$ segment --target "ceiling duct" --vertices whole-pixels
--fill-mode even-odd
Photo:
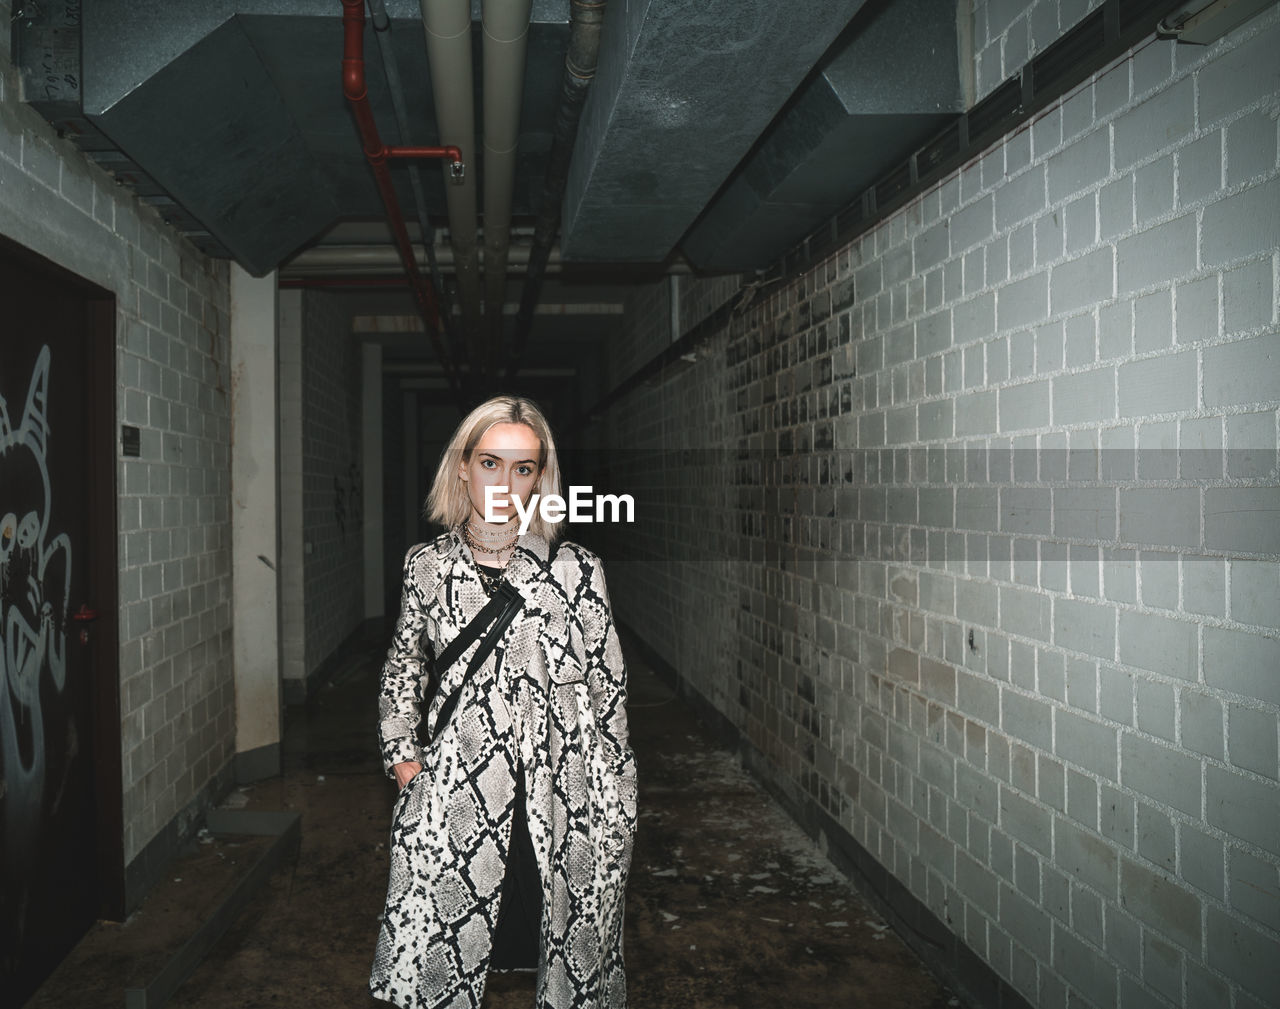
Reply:
[[[15,61],[25,76],[24,98],[205,252],[234,259],[254,275],[263,275],[312,242],[338,220],[377,219],[383,212],[372,174],[352,136],[350,113],[337,81],[341,8],[337,0],[203,0],[195,4],[166,0],[43,0],[25,5],[13,28]],[[541,184],[567,34],[567,0],[533,0],[513,216],[531,215],[530,196]],[[425,143],[439,137],[418,0],[385,0],[402,85],[416,99],[408,103],[407,134]],[[377,44],[366,38],[369,101],[377,120],[390,123],[395,115]],[[34,84],[52,51],[60,81],[73,81],[54,96],[39,94]],[[414,203],[406,165],[396,165],[393,174],[402,206]],[[445,187],[429,187],[426,211],[433,218],[444,218]],[[479,15],[478,0],[463,3],[473,23]]]
[[[607,5],[597,75],[587,99],[565,196],[560,245],[566,262],[662,262],[841,30],[862,6],[865,0],[810,0],[804,3],[779,3],[774,0],[631,0]]]
[[[786,249],[840,209],[892,165],[964,109],[956,7],[931,0],[898,0],[868,5],[845,32],[848,37],[807,82],[681,243],[684,254],[699,271],[737,271],[766,268]]]
[[[294,1],[240,5],[223,1],[179,5],[151,0],[99,0],[82,6],[83,109],[87,118],[151,176],[250,272],[262,276],[347,210],[353,194],[326,156],[342,146],[342,156],[359,171],[361,208],[377,215],[379,201],[357,147],[351,159],[350,122],[336,74],[341,4]],[[336,126],[325,144],[315,144],[314,122],[322,119]]]

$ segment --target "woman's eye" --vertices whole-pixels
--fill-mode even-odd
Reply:
[[[532,474],[532,468],[526,465],[522,465],[520,468],[520,475],[527,476]]]

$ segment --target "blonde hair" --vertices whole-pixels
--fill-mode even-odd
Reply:
[[[539,476],[532,490],[542,496],[549,494],[561,495],[561,478],[551,429],[542,411],[533,401],[523,397],[499,395],[477,406],[462,420],[442,453],[424,508],[425,518],[451,528],[467,520],[472,510],[466,484],[458,474],[459,462],[468,463],[476,446],[491,426],[501,423],[522,424],[532,429],[540,441]],[[528,529],[552,542],[559,536],[563,522],[549,523],[535,510]]]

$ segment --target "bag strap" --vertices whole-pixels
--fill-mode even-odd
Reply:
[[[480,666],[496,645],[505,630],[523,606],[524,598],[514,586],[504,582],[495,592],[495,597],[505,597],[505,604],[474,655],[467,669],[468,675]],[[442,657],[446,655],[449,649],[442,653]]]
[[[512,593],[523,602],[523,597],[508,583],[504,581],[485,605],[452,641],[445,648],[435,660],[434,664],[437,675],[442,678],[444,674],[510,603]]]
[[[503,581],[489,601],[441,653],[436,662],[436,672],[441,680],[452,665],[489,624],[488,631],[469,663],[462,681],[443,703],[436,721],[435,735],[445,726],[460,697],[462,686],[467,678],[481,665],[492,651],[505,630],[523,606],[525,598],[509,583]],[[426,746],[425,716],[419,723],[420,742]]]

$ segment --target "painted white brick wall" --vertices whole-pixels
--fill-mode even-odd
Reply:
[[[625,314],[629,324],[611,335],[606,366],[610,386],[624,380],[643,364],[671,345],[672,339],[670,278],[633,287],[626,301]],[[678,279],[678,337],[687,333],[731,299],[740,296],[742,281],[738,275],[718,276],[703,278],[682,274]]]
[[[625,317],[629,322],[614,335],[607,360],[607,377],[610,388],[621,381],[670,344],[670,292],[666,282],[657,282],[636,287],[626,299]]]
[[[1031,58],[1051,44],[1094,9],[1102,4],[1103,0],[970,0],[972,23],[974,77],[977,101],[983,99],[998,85],[1021,69]]]
[[[306,674],[310,675],[363,620],[363,470],[360,457],[361,436],[360,365],[359,343],[352,337],[350,319],[331,293],[307,290],[302,295],[302,481],[303,527],[307,549],[303,557],[303,592]]]
[[[118,460],[120,658],[125,859],[130,860],[233,758],[234,706],[231,653],[229,483],[229,284],[226,264],[208,260],[19,101],[17,73],[10,67],[8,31],[0,32],[0,232],[116,294],[118,421],[141,428],[141,457]],[[10,3],[0,0],[0,23],[9,24]]]
[[[1104,71],[831,259],[751,305],[741,321],[704,343],[695,366],[628,397],[607,419],[613,446],[653,449],[651,523],[610,540],[614,604],[761,752],[779,789],[819,804],[1034,1006],[1264,1006],[1280,991],[1276,886],[1280,865],[1280,455],[1280,330],[1278,326],[1280,11],[1273,9],[1206,49],[1152,41]],[[1088,10],[1088,3],[992,3],[976,7],[983,90]],[[614,373],[624,378],[663,326],[660,290],[631,306]]]

